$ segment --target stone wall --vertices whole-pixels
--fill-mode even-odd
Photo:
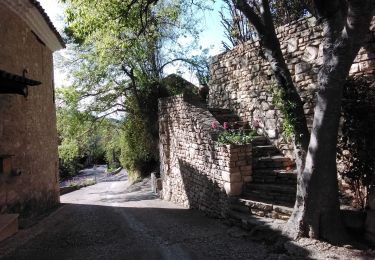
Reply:
[[[0,174],[0,213],[9,212],[20,212],[26,214],[54,206],[59,202],[56,117],[54,99],[53,72],[53,63],[52,52],[44,45],[21,19],[1,4],[0,6],[0,69],[18,75],[22,75],[24,69],[28,70],[27,77],[42,82],[40,86],[29,87],[29,94],[27,98],[20,95],[8,94],[0,94],[0,155],[12,155],[12,167],[20,170],[21,175],[15,176]]]
[[[275,83],[273,75],[269,65],[260,55],[259,42],[250,41],[242,45],[237,46],[232,50],[219,55],[212,59],[210,68],[211,80],[210,78],[209,106],[215,108],[228,108],[236,112],[242,120],[251,122],[258,121],[260,126],[260,132],[268,136],[277,147],[287,156],[293,157],[290,146],[284,140],[282,136],[282,117],[279,110],[273,104],[272,87]],[[316,18],[310,17],[293,22],[281,27],[277,28],[276,32],[280,40],[282,50],[293,79],[304,102],[304,107],[310,127],[312,123],[318,69],[322,62],[322,29],[316,25]],[[375,70],[375,19],[372,20],[371,33],[366,40],[366,44],[360,51],[350,71],[351,75],[370,75],[374,80]]]
[[[212,122],[219,124],[209,111],[203,105],[184,95],[159,99],[159,120],[161,175],[163,182],[163,189],[161,193],[163,199],[169,200],[187,207],[200,209],[210,215],[218,217],[225,215],[229,196],[241,194],[243,183],[251,181],[251,145],[238,146],[230,145],[218,145],[214,140],[221,128],[214,130],[211,126]]]

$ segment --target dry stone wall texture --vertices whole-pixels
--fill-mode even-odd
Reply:
[[[282,135],[282,116],[279,110],[274,106],[272,93],[275,82],[270,66],[262,57],[258,42],[250,41],[236,47],[232,50],[214,57],[211,62],[210,68],[211,80],[210,78],[209,106],[215,108],[227,108],[236,112],[244,121],[259,124],[259,131],[264,134],[286,155],[293,158],[292,149],[284,139]],[[307,116],[309,127],[312,123],[317,78],[319,67],[322,63],[322,30],[313,17],[307,17],[275,29],[281,44],[281,48],[294,81],[304,102],[304,109]],[[375,77],[375,19],[373,19],[368,37],[364,46],[359,52],[350,71],[351,75],[364,75]]]
[[[20,95],[0,94],[0,155],[12,155],[12,167],[20,170],[21,175],[15,176],[0,174],[0,213],[9,212],[31,213],[54,206],[59,203],[57,142],[56,117],[54,99],[53,76],[53,63],[52,52],[43,44],[23,21],[4,6],[0,4],[0,69],[21,76],[24,69],[28,70],[27,77],[42,82],[40,86],[29,87],[29,94],[27,98]]]
[[[240,195],[245,182],[251,181],[251,145],[236,146],[232,145],[218,145],[214,140],[218,130],[214,130],[211,126],[212,122],[219,124],[209,111],[203,106],[193,101],[187,96],[182,95],[159,100],[160,159],[161,163],[161,177],[163,181],[163,189],[161,193],[163,199],[169,200],[187,207],[200,209],[210,215],[218,217],[224,216],[228,205],[228,197],[235,195]]]

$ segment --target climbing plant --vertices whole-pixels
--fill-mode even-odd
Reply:
[[[285,140],[290,141],[291,141],[296,132],[294,128],[296,119],[291,111],[296,108],[296,104],[293,101],[289,100],[284,101],[286,96],[285,94],[285,90],[279,89],[274,87],[273,89],[272,96],[272,101],[276,108],[280,110],[282,117],[282,134]]]

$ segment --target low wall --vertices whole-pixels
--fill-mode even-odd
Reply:
[[[293,157],[292,150],[282,135],[282,116],[279,110],[273,104],[272,88],[275,84],[273,73],[268,63],[260,54],[259,42],[249,41],[213,58],[210,67],[210,78],[209,106],[215,108],[227,108],[236,112],[242,120],[251,122],[259,121],[260,131],[271,139],[273,143],[289,157]],[[278,28],[276,30],[286,62],[299,92],[304,102],[304,109],[310,127],[312,125],[317,76],[319,68],[322,63],[322,28],[316,25],[316,20],[312,17],[307,17]],[[370,33],[354,62],[350,70],[351,75],[368,75],[375,79],[375,19],[373,19]]]
[[[243,183],[251,181],[251,145],[236,146],[232,145],[218,145],[214,140],[221,128],[211,129],[212,122],[219,123],[205,107],[187,96],[181,95],[159,100],[159,123],[160,145],[161,177],[163,181],[163,189],[161,193],[162,198],[182,205],[186,207],[199,209],[210,215],[218,217],[224,216],[228,205],[228,198],[232,196],[241,195]]]

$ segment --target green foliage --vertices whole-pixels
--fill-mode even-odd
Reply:
[[[90,115],[105,117],[116,113],[118,117],[124,118],[119,125],[121,129],[114,133],[107,129],[100,132],[100,140],[104,141],[103,149],[107,161],[116,161],[112,158],[119,157],[122,165],[134,176],[143,174],[155,169],[158,161],[158,151],[157,98],[180,92],[179,87],[172,87],[163,81],[164,71],[169,65],[178,66],[183,63],[188,65],[188,69],[193,68],[203,75],[205,60],[199,55],[192,55],[192,50],[197,49],[198,35],[200,31],[198,24],[200,11],[208,6],[207,1],[171,0],[125,0],[121,1],[113,0],[94,1],[90,0],[64,0],[67,6],[66,11],[66,20],[67,24],[66,33],[72,42],[71,46],[72,54],[67,63],[74,80],[74,87],[85,104],[81,108]],[[68,151],[74,151],[70,146]]]
[[[103,119],[99,120],[87,112],[79,110],[79,100],[78,93],[73,87],[57,89],[57,127],[59,139],[59,144],[58,149],[60,161],[60,177],[64,179],[75,175],[83,167],[85,163],[94,163],[100,161],[106,156],[107,162],[111,163],[117,160],[119,148],[116,145],[118,125],[113,122],[109,119]]]
[[[373,105],[375,101],[375,89],[371,89],[369,83],[366,79],[360,78],[355,79],[351,78],[346,83],[344,87],[342,111],[342,132],[338,141],[338,150],[337,157],[339,164],[338,170],[340,175],[349,183],[354,197],[353,205],[358,207],[365,208],[367,201],[369,189],[375,185],[374,171],[375,169],[375,159],[374,154],[375,140],[374,136],[375,126],[375,122],[371,116],[375,113]]]
[[[223,129],[220,129],[220,131],[217,138],[217,143],[222,144],[229,144],[242,145],[251,143],[251,142],[257,134],[255,130],[251,130],[249,125],[248,122],[242,122],[236,121],[238,122],[224,122],[223,125]],[[213,129],[217,129],[217,127],[216,122],[213,122],[211,126]]]
[[[282,134],[285,140],[291,140],[293,137],[295,133],[294,126],[295,119],[292,114],[291,112],[295,107],[296,105],[287,99],[285,91],[279,89],[275,87],[272,94],[273,99],[272,101],[275,106],[276,107],[280,110],[283,117],[282,124]]]
[[[76,182],[77,181],[71,181],[68,186],[69,187],[73,187],[78,190],[78,189],[89,186],[93,185],[97,184],[96,183],[95,179],[91,178],[89,179],[85,179],[84,181],[80,181]]]
[[[102,148],[105,160],[108,168],[116,169],[116,168],[120,167],[120,163],[119,159],[121,152],[120,143],[122,134],[123,136],[122,122],[111,118],[107,118],[109,119],[104,119],[99,122],[99,126],[98,130],[99,130],[98,136],[100,137],[100,144]]]
[[[271,2],[270,0],[270,5],[273,16],[273,18],[275,26],[281,26],[296,20],[305,16],[308,14],[308,10],[306,5],[304,1],[296,0],[272,0]]]
[[[83,169],[83,165],[79,163],[78,159],[75,158],[70,160],[62,160],[60,157],[59,162],[59,176],[62,180],[70,178],[76,175],[79,171]]]
[[[126,116],[122,130],[122,136],[120,144],[121,153],[120,157],[121,165],[125,167],[132,178],[134,180],[145,175],[158,170],[159,157],[158,144],[158,98],[184,93],[195,93],[196,87],[182,78],[176,75],[171,75],[162,80],[160,84],[145,88],[143,91],[139,92],[139,96],[142,101],[142,111],[136,106],[137,102],[135,97],[131,96],[127,99],[125,103],[128,107],[132,107],[136,108]]]
[[[256,132],[255,131],[237,130],[224,130],[219,133],[217,142],[220,144],[231,144],[242,145],[251,143],[251,142],[254,138],[256,136]]]
[[[128,171],[129,175],[131,175],[135,178],[144,174],[149,173],[155,169],[157,160],[158,160],[154,142],[156,141],[150,134],[147,127],[141,117],[137,116],[130,116],[125,120],[123,137],[121,141],[121,154],[120,159],[121,163]]]

